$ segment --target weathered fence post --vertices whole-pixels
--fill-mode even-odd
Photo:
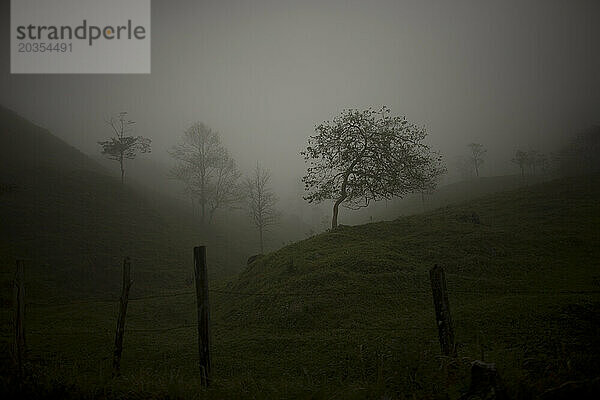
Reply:
[[[25,333],[24,323],[25,303],[24,293],[25,289],[24,284],[24,260],[16,260],[16,270],[14,282],[14,297],[13,301],[14,307],[15,329],[14,360],[20,376],[24,375],[24,365],[26,352]]]
[[[129,257],[125,257],[123,264],[123,277],[122,290],[119,307],[116,331],[115,340],[115,345],[113,361],[113,376],[119,375],[120,371],[120,365],[124,333],[125,322],[129,293],[133,281],[131,279],[131,263]]]
[[[430,271],[430,279],[431,283],[436,316],[436,323],[438,327],[439,338],[441,349],[443,355],[455,357],[457,355],[453,328],[450,310],[448,298],[446,280],[444,271],[442,267],[435,265]]]
[[[195,281],[197,302],[198,335],[199,357],[202,384],[208,387],[210,380],[210,372],[211,368],[210,355],[210,332],[208,284],[206,257],[206,246],[199,246],[194,248],[194,261]]]

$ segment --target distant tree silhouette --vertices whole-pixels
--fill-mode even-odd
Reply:
[[[468,146],[471,152],[470,155],[470,159],[474,169],[477,177],[479,177],[479,169],[484,162],[484,156],[487,152],[483,145],[478,143],[470,143]]]
[[[547,161],[544,154],[536,150],[530,150],[527,152],[526,163],[529,168],[532,174],[536,175],[538,168],[543,168]]]
[[[97,142],[101,147],[101,153],[109,159],[119,162],[121,174],[121,183],[124,183],[125,166],[124,163],[126,159],[134,159],[138,153],[149,153],[151,150],[151,139],[141,136],[134,136],[130,135],[133,126],[135,122],[128,119],[128,112],[120,112],[117,117],[111,117],[107,122],[113,132],[114,136],[104,141]]]
[[[322,201],[330,199],[334,201],[331,224],[332,230],[338,226],[339,205],[354,209],[368,206],[371,201],[400,197],[407,193],[418,192],[434,184],[434,179],[441,167],[441,156],[433,151],[424,142],[426,135],[425,129],[408,122],[404,117],[391,116],[387,106],[377,110],[369,109],[362,111],[352,109],[343,111],[340,116],[316,126],[314,136],[309,137],[306,149],[301,153],[308,164],[307,172],[303,179],[308,194],[304,197],[309,203]]]
[[[596,173],[600,172],[600,137],[600,126],[596,125],[584,131],[573,135],[569,143],[563,147],[552,156],[555,172],[561,175],[572,175]]]
[[[250,176],[246,177],[244,184],[244,191],[246,202],[246,206],[253,223],[258,230],[259,234],[260,252],[264,253],[264,234],[268,227],[277,224],[280,218],[280,214],[276,207],[278,199],[270,187],[270,175],[269,171],[261,167],[258,161],[256,167]]]
[[[178,162],[171,171],[171,176],[185,183],[185,193],[193,198],[197,198],[200,205],[202,223],[211,222],[217,210],[227,207],[232,207],[242,199],[242,194],[239,182],[241,175],[234,160],[229,155],[227,151],[221,143],[219,134],[200,122],[194,122],[185,132],[181,143],[173,147],[170,154]]]
[[[540,168],[545,169],[548,161],[546,156],[542,153],[536,150],[530,150],[526,152],[521,150],[517,150],[513,159],[512,158],[512,162],[518,165],[520,169],[522,178],[525,174],[526,167],[532,175],[535,175]]]
[[[528,160],[529,157],[527,153],[523,151],[519,150],[517,150],[513,159],[512,158],[512,162],[518,165],[520,169],[521,173],[521,176],[524,177],[525,171],[525,166],[527,166],[529,161]]]

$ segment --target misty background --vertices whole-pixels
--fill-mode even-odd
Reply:
[[[97,142],[111,134],[104,119],[125,110],[136,123],[134,134],[151,137],[153,150],[126,165],[128,176],[176,196],[181,196],[180,185],[167,177],[174,162],[168,153],[193,121],[202,121],[221,134],[222,141],[242,170],[247,172],[258,160],[272,172],[272,182],[283,209],[303,206],[301,181],[305,166],[299,154],[317,124],[334,116],[346,108],[389,107],[394,113],[428,129],[428,141],[442,153],[449,170],[444,182],[458,180],[454,159],[467,153],[467,143],[479,142],[489,149],[481,176],[519,173],[511,159],[517,149],[534,149],[548,154],[567,141],[569,135],[599,123],[600,90],[600,29],[593,19],[600,13],[600,4],[595,1],[506,1],[500,2],[478,1],[188,1],[174,2],[152,0],[152,74],[141,75],[10,75],[10,60],[5,56],[0,64],[0,103],[43,127],[118,173],[115,164],[101,158]],[[9,53],[9,1],[2,1],[1,47],[4,55]]]
[[[129,399],[420,398],[504,398],[522,399],[597,398],[600,391],[600,157],[600,1],[170,1],[152,0],[152,73],[148,75],[11,75],[9,57],[10,1],[0,0],[0,155],[0,288],[0,398],[23,392],[37,398]],[[338,219],[333,200],[314,207],[303,199],[303,175],[313,199],[334,198],[341,205],[408,192],[406,198],[378,202],[356,212],[342,208]],[[359,152],[356,139],[365,129],[346,129],[340,146],[337,127],[321,126],[317,140],[314,126],[341,116],[331,125],[352,126],[359,120],[371,131]],[[383,107],[428,131],[424,147],[420,129],[387,118]],[[130,137],[119,133],[120,111],[136,122]],[[219,132],[223,149],[198,121]],[[308,171],[300,151],[319,164]],[[198,139],[188,136],[188,147],[179,145],[189,127]],[[122,179],[119,160],[130,154]],[[215,384],[202,387],[208,369]]]

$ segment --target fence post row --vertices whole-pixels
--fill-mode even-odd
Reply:
[[[115,345],[113,361],[113,375],[118,375],[120,371],[120,365],[124,333],[125,321],[126,314],[130,289],[133,283],[131,279],[131,263],[129,257],[125,257],[123,263],[123,274],[122,293],[120,299],[115,338]]]
[[[24,366],[26,351],[25,332],[24,323],[25,303],[24,294],[25,296],[24,277],[24,260],[16,260],[16,270],[14,282],[14,296],[13,300],[14,310],[15,337],[13,354],[14,360],[20,376],[24,375]]]
[[[194,250],[194,266],[197,306],[198,349],[202,385],[208,386],[210,382],[211,365],[210,352],[210,326],[208,284],[206,253],[206,246],[196,246]],[[446,279],[444,269],[440,266],[436,265],[429,271],[440,344],[443,356],[457,357],[456,345],[448,298]],[[14,359],[20,374],[24,374],[24,363],[26,354],[24,320],[25,307],[24,294],[24,260],[17,260],[14,287],[15,338],[14,349]],[[113,365],[113,375],[119,375],[123,344],[125,321],[130,289],[133,283],[131,276],[131,262],[129,257],[125,257],[123,263],[123,274],[122,291],[116,329]]]
[[[442,354],[446,356],[456,357],[457,353],[456,350],[455,339],[450,310],[448,298],[446,280],[444,271],[441,266],[435,265],[430,271],[430,279],[431,283],[436,316],[436,324],[438,327],[439,338]]]
[[[194,247],[194,266],[197,303],[198,337],[199,357],[199,361],[201,376],[201,382],[204,386],[208,386],[210,381],[210,372],[211,368],[210,355],[210,340],[208,283],[206,257],[206,246]]]

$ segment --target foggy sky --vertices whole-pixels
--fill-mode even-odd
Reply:
[[[111,134],[102,119],[125,109],[137,123],[136,133],[153,138],[153,159],[171,165],[167,150],[178,141],[186,127],[195,120],[203,121],[221,133],[222,139],[242,168],[251,167],[257,159],[273,172],[274,183],[282,192],[293,192],[305,166],[298,154],[316,124],[335,116],[344,108],[388,105],[392,111],[428,128],[431,143],[444,153],[451,169],[454,156],[465,153],[468,142],[479,141],[489,149],[489,158],[481,174],[510,170],[510,159],[517,147],[551,151],[569,133],[600,122],[600,28],[596,22],[600,11],[599,1],[299,1],[152,1],[152,73],[148,75],[10,75],[9,48],[9,1],[2,1],[0,85],[0,103],[43,126],[86,153],[98,155],[97,141]]]

